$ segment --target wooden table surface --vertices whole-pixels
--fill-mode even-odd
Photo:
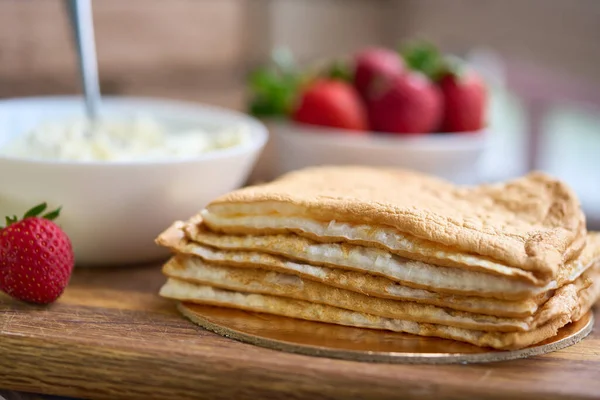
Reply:
[[[519,398],[536,399],[585,399],[600,398],[600,317],[596,321],[595,331],[581,343],[561,351],[529,359],[491,364],[469,365],[400,365],[370,364],[282,353],[226,339],[201,329],[180,316],[171,302],[155,295],[163,281],[158,266],[123,269],[76,270],[69,287],[59,302],[49,307],[29,306],[0,296],[0,389],[93,399],[285,399],[453,399],[466,398],[489,399]]]

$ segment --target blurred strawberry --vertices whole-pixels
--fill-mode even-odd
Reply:
[[[367,100],[370,96],[369,90],[373,84],[375,79],[384,78],[390,78],[400,74],[404,69],[403,61],[397,52],[382,48],[367,48],[357,53],[354,58],[355,65],[354,78],[354,85],[361,95]]]
[[[442,126],[442,132],[461,132],[476,131],[482,129],[485,123],[485,114],[487,103],[487,95],[486,88],[481,78],[473,71],[466,71],[462,73],[450,72],[443,77],[439,84],[443,95],[444,111]]]
[[[374,89],[374,96],[369,103],[369,115],[372,128],[377,131],[406,134],[419,134],[430,133],[438,127],[442,116],[442,98],[439,90],[425,75],[415,72],[408,73],[386,80],[380,80]]]
[[[365,107],[355,89],[349,84],[343,81],[335,79],[320,79],[313,82],[301,93],[297,108],[293,112],[292,119],[297,122],[315,125],[340,128],[355,131],[368,131],[367,115]]]

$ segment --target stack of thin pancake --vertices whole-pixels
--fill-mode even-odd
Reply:
[[[559,328],[582,317],[600,296],[600,234],[586,232],[584,216],[576,197],[564,183],[538,172],[509,182],[471,187],[459,187],[433,177],[409,171],[360,167],[316,167],[287,174],[274,182],[240,189],[216,199],[188,222],[176,222],[156,240],[175,253],[162,270],[168,278],[160,293],[165,297],[182,301],[228,307],[328,323],[446,338],[499,349],[525,348],[555,335]]]

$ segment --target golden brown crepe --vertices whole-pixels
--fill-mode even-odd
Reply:
[[[362,167],[314,167],[285,175],[274,182],[233,191],[211,202],[202,213],[203,221],[215,232],[263,234],[294,232],[322,241],[347,241],[385,248],[409,258],[447,266],[494,269],[493,264],[503,265],[496,273],[509,275],[505,268],[513,268],[515,274],[529,277],[531,281],[542,286],[555,279],[566,262],[580,254],[585,244],[585,220],[576,196],[564,183],[541,173],[532,173],[522,178],[500,184],[460,187],[430,176],[403,170]],[[469,256],[465,259],[454,260],[446,254]]]
[[[322,283],[330,286],[353,291],[377,297],[399,300],[404,300],[447,307],[458,310],[498,316],[517,317],[523,317],[531,315],[537,310],[539,305],[546,301],[553,291],[549,290],[534,297],[516,301],[495,299],[487,297],[465,296],[442,293],[406,286],[385,278],[359,272],[292,262],[281,258],[255,252],[249,252],[221,251],[193,243],[189,243],[178,248],[182,254],[194,255],[211,265],[220,265],[251,269],[259,269],[289,274]]]
[[[600,233],[585,231],[585,219],[576,197],[565,184],[540,172],[500,184],[460,187],[424,174],[401,170],[361,167],[314,167],[286,175],[272,183],[241,189],[220,197],[187,222],[177,221],[156,239],[175,254],[162,268],[168,282],[160,290],[161,296],[181,301],[215,305],[348,326],[389,330],[452,339],[499,349],[512,349],[530,346],[556,334],[557,330],[587,312],[600,295]]]
[[[293,275],[258,269],[240,268],[208,264],[195,256],[180,256],[174,258],[164,266],[163,271],[166,276],[179,280],[234,291],[279,296],[332,306],[388,318],[438,324],[473,329],[492,331],[528,331],[543,325],[563,313],[572,313],[577,301],[576,295],[591,284],[589,277],[592,272],[588,272],[573,283],[575,290],[568,302],[556,303],[549,300],[554,306],[553,308],[543,307],[541,311],[532,316],[519,318],[494,316],[454,310],[448,307],[441,307],[409,301],[379,298],[327,285]]]
[[[387,318],[316,303],[270,295],[231,291],[169,278],[160,291],[161,296],[181,301],[235,308],[246,310],[334,324],[374,329],[381,329],[414,334],[424,336],[431,336],[457,340],[480,346],[506,350],[524,348],[556,335],[559,329],[572,321],[578,321],[600,295],[600,286],[596,275],[590,277],[595,283],[578,293],[575,284],[568,284],[557,290],[555,295],[546,303],[541,311],[543,313],[550,309],[559,308],[560,312],[552,319],[543,325],[526,332],[495,332],[467,329],[458,327]]]
[[[197,229],[197,218],[187,223],[176,222],[156,239],[158,243],[176,252],[195,254],[213,263],[262,268],[287,272],[293,271],[310,279],[327,280],[330,285],[342,281],[348,282],[347,286],[360,290],[362,283],[372,283],[377,275],[388,279],[377,281],[378,291],[397,292],[399,287],[394,282],[406,287],[427,290],[442,294],[454,294],[462,296],[490,297],[502,300],[516,300],[539,299],[547,292],[579,277],[600,254],[600,234],[591,234],[588,239],[590,243],[578,258],[569,262],[557,279],[542,287],[496,275],[454,268],[440,267],[422,262],[399,258],[379,249],[354,245],[331,243],[327,244],[310,242],[306,239],[287,235],[265,236],[246,236],[198,234],[205,229]],[[232,249],[253,249],[257,251],[220,251],[215,249]],[[268,253],[283,254],[289,258],[274,256]],[[191,230],[196,234],[186,235]]]

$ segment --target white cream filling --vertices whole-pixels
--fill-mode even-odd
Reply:
[[[351,224],[337,221],[323,222],[300,216],[276,215],[249,215],[223,216],[204,209],[201,214],[203,219],[213,225],[223,227],[242,227],[254,229],[268,229],[297,230],[315,235],[319,237],[336,238],[352,241],[358,241],[376,243],[392,250],[442,260],[449,260],[460,264],[497,272],[503,275],[511,275],[515,273],[515,269],[477,255],[461,253],[456,251],[439,249],[439,246],[432,246],[428,241],[413,237],[409,237],[405,234],[393,228],[384,226],[374,226],[359,224]]]
[[[382,275],[392,279],[417,285],[445,290],[487,293],[503,293],[535,295],[559,287],[555,279],[542,287],[527,283],[485,273],[455,268],[442,267],[396,256],[380,249],[355,246],[349,253],[345,253],[339,245],[326,243],[312,245],[304,248],[301,257],[308,262],[325,263]],[[376,229],[366,225],[354,225],[333,221],[326,223],[300,217],[262,216],[247,216],[225,217],[203,210],[202,215],[203,219],[210,224],[223,227],[243,227],[257,229],[292,229],[310,233],[322,237],[377,243],[394,250],[399,250],[421,254],[429,257],[452,260],[464,265],[477,266],[498,272],[511,273],[512,268],[471,255],[438,250],[431,253],[423,251],[423,247],[417,246],[404,235],[391,228],[380,227]],[[577,264],[565,281],[573,281],[585,271],[587,265]],[[300,256],[296,253],[289,252],[289,257]]]

